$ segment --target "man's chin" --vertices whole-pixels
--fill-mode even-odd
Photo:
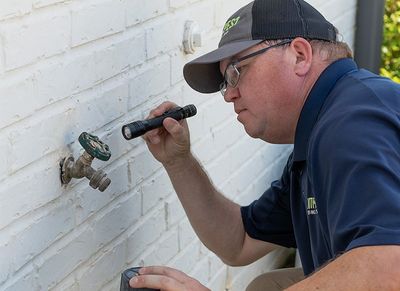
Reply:
[[[260,138],[260,136],[250,129],[251,128],[246,127],[246,125],[242,123],[243,126],[245,131],[246,131],[247,135],[248,135],[253,138]]]

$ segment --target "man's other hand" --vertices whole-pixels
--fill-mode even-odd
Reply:
[[[136,288],[148,288],[159,289],[162,291],[210,291],[210,290],[198,282],[198,281],[182,272],[175,269],[169,267],[159,266],[150,266],[139,269],[139,274],[141,275],[135,277],[130,280],[130,286]]]

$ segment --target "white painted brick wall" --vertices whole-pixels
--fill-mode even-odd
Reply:
[[[119,290],[120,272],[133,265],[165,264],[183,270],[214,290],[242,290],[253,277],[279,264],[283,249],[247,267],[230,269],[200,243],[189,223],[165,171],[149,152],[140,138],[128,142],[121,137],[120,127],[127,122],[145,117],[150,109],[165,99],[181,104],[195,103],[199,113],[189,121],[194,152],[210,174],[217,187],[238,203],[247,204],[263,192],[270,181],[279,176],[290,147],[269,145],[247,137],[235,118],[231,105],[225,103],[220,96],[204,96],[190,89],[183,80],[182,67],[189,60],[216,47],[224,20],[249,0],[165,0],[159,1],[127,0],[1,0],[0,6],[0,157],[0,290],[10,291],[29,290]],[[77,140],[82,131],[94,133],[110,146],[113,157],[107,162],[94,161],[93,166],[107,172],[113,183],[104,193],[92,189],[86,180],[74,180],[66,187],[61,186],[59,179],[59,161],[70,153],[76,157],[83,151]],[[353,45],[356,0],[310,0],[340,29],[345,40]],[[204,31],[204,45],[193,55],[185,55],[182,50],[183,27],[186,20],[196,20]]]

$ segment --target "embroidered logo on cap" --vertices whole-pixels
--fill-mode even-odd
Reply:
[[[222,36],[224,36],[228,33],[231,28],[237,25],[240,19],[240,16],[237,17],[229,20],[225,23],[225,24],[223,28],[223,31]]]

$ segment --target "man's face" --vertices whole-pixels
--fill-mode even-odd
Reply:
[[[260,138],[268,142],[275,143],[293,143],[296,125],[303,103],[299,95],[300,90],[296,87],[301,85],[301,80],[296,75],[293,70],[293,63],[295,62],[290,54],[289,48],[279,47],[275,47],[267,52],[240,62],[237,66],[240,72],[240,80],[235,88],[228,86],[224,98],[226,102],[232,102],[234,105],[234,110],[238,114],[237,118],[244,126],[246,131],[251,137]],[[263,43],[255,46],[229,59],[224,60],[220,62],[220,70],[223,74],[226,68],[232,61],[261,49],[267,45]]]

